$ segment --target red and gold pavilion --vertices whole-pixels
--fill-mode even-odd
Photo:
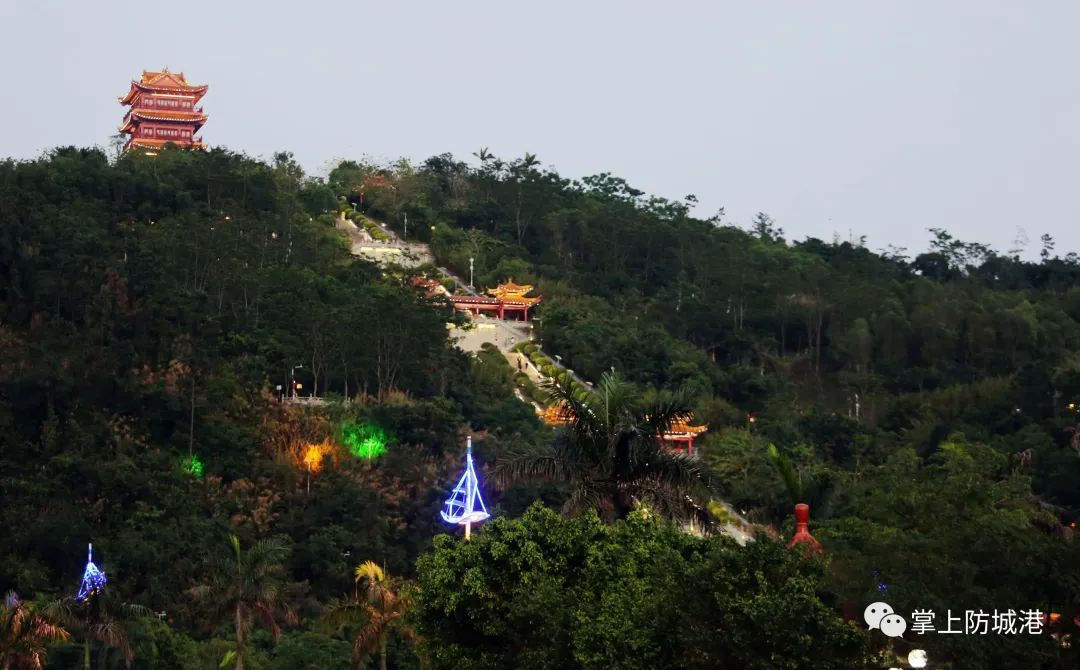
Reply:
[[[697,437],[709,429],[704,425],[691,425],[692,415],[683,419],[672,424],[668,430],[663,433],[660,440],[663,446],[672,451],[679,452],[692,457],[697,455],[697,451],[693,443]],[[555,426],[564,425],[570,422],[572,418],[571,411],[564,405],[554,404],[548,406],[541,415],[542,420],[549,426]]]
[[[158,149],[169,143],[186,148],[205,148],[204,142],[194,136],[209,118],[197,104],[207,91],[207,85],[192,85],[188,83],[183,73],[174,73],[165,68],[157,72],[144,70],[139,81],[132,80],[129,92],[119,99],[120,104],[130,107],[118,131],[130,137],[124,149],[143,148],[151,155]]]
[[[529,311],[542,301],[542,297],[530,297],[526,296],[534,289],[532,285],[516,285],[510,277],[506,283],[500,284],[495,288],[486,290],[489,296],[469,295],[454,295],[450,297],[453,307],[458,310],[479,315],[482,312],[492,312],[497,315],[499,319],[505,319],[509,313],[521,313],[521,320],[528,321]]]

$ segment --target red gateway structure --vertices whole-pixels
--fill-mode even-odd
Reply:
[[[207,91],[207,85],[196,86],[188,83],[183,73],[174,73],[165,68],[159,72],[143,71],[140,81],[132,81],[130,91],[118,100],[122,105],[131,107],[118,131],[131,136],[124,149],[144,148],[150,156],[167,143],[187,148],[204,148],[203,141],[194,136],[209,118],[197,104]]]

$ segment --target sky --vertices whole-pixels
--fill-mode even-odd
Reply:
[[[60,0],[0,0],[0,69],[6,89],[0,115],[0,157],[32,158],[57,145],[106,145],[125,112],[117,101],[143,69],[183,71],[192,83],[207,84],[205,141],[261,157],[290,150],[310,174],[322,175],[335,158],[423,159],[446,151],[469,162],[482,146],[506,160],[531,152],[566,178],[611,172],[646,192],[674,200],[695,193],[703,219],[725,207],[727,223],[745,226],[758,210],[770,214],[791,238],[859,239],[875,250],[891,245],[917,253],[926,249],[932,226],[1005,251],[1026,235],[1025,256],[1037,256],[1042,233],[1055,237],[1057,254],[1080,250],[1080,39],[1080,2],[975,0],[706,2],[615,0],[475,1],[186,0],[182,3]]]

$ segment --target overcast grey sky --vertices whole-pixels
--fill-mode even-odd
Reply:
[[[609,171],[646,191],[674,199],[696,193],[702,217],[724,205],[730,222],[745,225],[756,210],[768,211],[793,238],[866,235],[872,249],[895,245],[923,251],[930,227],[944,227],[964,239],[1008,249],[1023,227],[1034,255],[1042,232],[1054,235],[1059,253],[1080,249],[1080,76],[1080,3],[1073,1],[851,2],[509,1],[209,1],[159,2],[0,0],[0,64],[5,92],[0,118],[0,156],[32,157],[57,144],[104,145],[124,114],[116,99],[141,70],[167,66],[211,87],[203,103],[211,117],[202,135],[209,143],[261,156],[288,149],[314,174],[339,157],[423,158],[446,151],[466,160],[482,146],[507,159],[532,151],[567,178]]]

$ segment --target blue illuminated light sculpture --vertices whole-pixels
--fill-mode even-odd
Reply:
[[[888,588],[887,584],[879,579],[878,571],[875,569],[873,572],[873,577],[877,583],[877,587],[882,597],[888,596]]]
[[[470,540],[472,524],[482,522],[490,517],[483,502],[477,477],[474,470],[472,455],[471,435],[467,441],[466,469],[450,496],[445,502],[441,515],[446,522],[465,526],[465,538]]]
[[[107,582],[106,575],[92,562],[92,544],[88,544],[88,560],[84,572],[80,588],[76,597],[78,601],[83,602],[102,591]]]

